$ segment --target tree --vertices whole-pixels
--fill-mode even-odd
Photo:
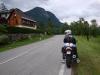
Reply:
[[[88,41],[89,39],[89,24],[87,20],[86,22],[84,18],[81,18],[77,21],[72,22],[70,26],[73,33],[74,31],[74,34],[79,35],[86,36]]]
[[[77,22],[71,22],[70,27],[70,28],[72,31],[72,33],[77,35]]]
[[[52,33],[53,35],[54,27],[53,29],[53,24],[51,20],[52,19],[48,19],[48,24],[46,29],[47,33],[51,35]]]
[[[66,22],[62,25],[61,29],[61,33],[64,33],[64,31],[70,28],[67,22]]]
[[[90,30],[88,21],[85,21],[84,24],[84,32],[86,36],[88,41],[89,41],[89,36],[90,32],[89,34]]]
[[[84,18],[80,18],[78,21],[74,21],[69,24],[71,25],[69,25],[66,23],[63,24],[62,28],[62,32],[63,32],[68,29],[71,29],[73,34],[76,35],[86,36],[87,40],[89,40],[91,34],[93,37],[97,37],[95,36],[100,35],[100,27],[98,27],[97,21],[95,19],[91,20],[91,24],[90,26],[87,20],[86,22]]]
[[[85,25],[84,24],[85,22],[84,18],[80,18],[79,20],[75,22],[75,21],[71,23],[71,26],[70,24],[72,31],[73,32],[75,33],[73,34],[80,35],[85,35],[84,31],[85,29]]]
[[[40,22],[38,25],[38,29],[45,32],[46,30],[46,25],[44,23]]]
[[[91,28],[90,26],[91,31],[91,35],[94,37],[98,36],[97,35],[97,22],[94,18],[92,21],[91,19]]]

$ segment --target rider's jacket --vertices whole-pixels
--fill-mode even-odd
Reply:
[[[75,38],[71,35],[67,36],[66,35],[63,41],[65,43],[71,43],[76,44],[76,42]]]

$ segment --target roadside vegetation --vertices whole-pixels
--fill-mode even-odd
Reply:
[[[85,36],[88,41],[89,41],[89,40],[91,36],[94,37],[98,37],[96,36],[100,35],[100,25],[98,25],[97,21],[94,19],[91,20],[91,24],[83,18],[81,18],[77,21],[74,21],[70,23],[70,26],[68,23],[64,23],[63,28],[62,26],[62,30],[63,34],[65,30],[70,29],[72,30],[72,34],[80,36]]]
[[[39,35],[34,35],[30,38],[28,38],[16,41],[12,42],[8,44],[2,45],[0,47],[0,52],[6,51],[17,47],[22,46],[33,43],[34,42],[40,41],[48,38],[52,36],[53,35],[42,35],[42,36],[38,34]]]
[[[99,37],[93,38],[91,36],[90,41],[88,41],[83,37],[77,37],[78,42],[77,46],[78,44],[78,49],[79,57],[81,61],[82,62],[78,63],[80,64],[75,67],[74,68],[75,75],[100,75],[100,35]]]
[[[71,29],[73,34],[77,36],[76,39],[77,37],[78,44],[77,42],[79,56],[81,61],[79,64],[80,65],[74,65],[73,70],[74,74],[75,73],[74,75],[100,75],[100,25],[98,25],[97,21],[94,19],[91,20],[91,24],[87,23],[89,22],[87,21],[83,18],[81,18],[77,21],[71,22],[71,24],[69,25],[66,23],[64,24],[62,29],[63,31],[63,32],[68,29]]]
[[[25,45],[38,41],[40,41],[48,38],[52,36],[53,34],[50,33],[51,34],[47,34],[50,32],[48,30],[48,33],[47,33],[44,31],[42,31],[44,30],[39,28],[35,30],[26,28],[11,27],[10,28],[8,24],[5,23],[3,24],[4,23],[0,24],[0,52],[6,51],[11,49],[14,48]],[[12,36],[9,36],[10,33],[10,35],[13,34],[19,35],[20,33],[20,36],[14,36],[16,37]],[[25,34],[28,34],[26,36],[22,36]],[[17,37],[20,37],[20,39],[17,39]]]

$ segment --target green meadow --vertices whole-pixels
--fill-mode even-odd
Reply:
[[[77,44],[78,48],[78,52],[80,60],[81,61],[74,70],[75,71],[75,75],[100,75],[100,37],[92,38],[91,37],[89,41],[87,41],[85,37],[77,37],[77,41],[78,43]]]

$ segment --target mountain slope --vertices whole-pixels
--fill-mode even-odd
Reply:
[[[48,24],[48,20],[50,19],[53,25],[57,26],[61,25],[61,23],[54,14],[50,12],[45,10],[45,9],[38,7],[35,8],[24,13],[30,16],[40,23],[44,24]]]

